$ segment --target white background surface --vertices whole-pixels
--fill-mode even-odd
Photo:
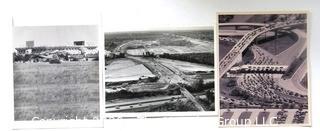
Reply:
[[[320,108],[319,104],[320,96],[319,84],[320,76],[320,38],[319,30],[320,16],[320,4],[319,0],[126,0],[102,0],[98,1],[92,0],[54,0],[50,1],[44,0],[10,0],[6,1],[0,0],[0,40],[1,44],[0,51],[0,79],[1,85],[0,98],[0,125],[1,130],[11,130],[13,118],[13,102],[12,49],[12,33],[11,29],[12,21],[12,16],[21,15],[29,19],[31,24],[38,24],[29,16],[37,14],[43,18],[39,23],[43,23],[59,25],[73,24],[76,20],[78,23],[80,18],[89,14],[101,15],[103,18],[103,29],[110,32],[129,30],[148,30],[162,28],[184,27],[191,26],[210,26],[214,25],[216,12],[230,11],[234,12],[241,11],[277,11],[300,10],[307,10],[311,12],[310,21],[310,49],[311,67],[310,71],[311,75],[312,105],[312,128],[308,127],[263,127],[245,128],[249,131],[264,130],[290,130],[294,131],[299,130],[312,130],[316,128],[320,128]],[[90,130],[108,130],[113,131],[118,130],[122,131],[135,130],[143,131],[186,130],[221,130],[228,131],[239,130],[239,128],[218,128],[217,124],[219,119],[216,117],[189,117],[187,118],[141,119],[129,120],[105,120],[105,129],[99,128],[94,128]],[[63,129],[70,131],[76,130],[77,131],[88,130],[88,128],[78,128],[76,129]],[[58,16],[62,19],[53,19]],[[61,130],[59,129],[49,129],[52,130]],[[90,17],[86,20],[90,21]]]

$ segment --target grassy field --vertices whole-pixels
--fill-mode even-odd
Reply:
[[[32,120],[32,118],[37,117],[41,119],[57,119],[55,120],[64,119],[91,119],[99,117],[99,73],[98,62],[65,62],[61,64],[35,63],[14,63],[14,119],[17,121],[28,120]]]

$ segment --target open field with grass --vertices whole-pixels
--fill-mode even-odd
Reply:
[[[14,63],[14,118],[16,121],[31,120],[35,117],[42,119],[53,119],[57,120],[62,119],[90,119],[99,118],[99,66],[98,62],[65,62],[61,64],[35,63]]]
[[[156,75],[153,75],[151,71],[146,68],[143,64],[138,64],[133,62],[133,61],[125,59],[120,59],[122,60],[117,60],[113,62],[106,66],[105,77],[105,82],[118,82],[133,81],[141,79],[141,77],[153,77]]]

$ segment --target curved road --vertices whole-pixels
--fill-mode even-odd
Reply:
[[[298,20],[294,21],[290,21],[277,23],[270,24],[266,26],[258,28],[248,33],[240,39],[234,47],[228,52],[226,56],[222,57],[224,58],[220,60],[219,67],[219,77],[221,78],[236,62],[236,58],[238,58],[242,53],[255,39],[257,37],[262,34],[270,31],[273,30],[281,28],[293,26],[303,24],[307,23],[306,22],[305,20]]]

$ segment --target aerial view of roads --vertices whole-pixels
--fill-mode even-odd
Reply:
[[[219,68],[220,102],[220,125],[227,126],[234,125],[238,125],[293,124],[309,124],[308,95],[308,77],[307,67],[308,63],[307,58],[307,14],[303,13],[287,14],[222,14],[218,15],[219,27]]]
[[[213,29],[202,29],[200,30],[149,31],[106,33],[105,36],[105,81],[106,113],[127,112],[176,112],[199,111],[215,111],[214,96],[214,76]]]

